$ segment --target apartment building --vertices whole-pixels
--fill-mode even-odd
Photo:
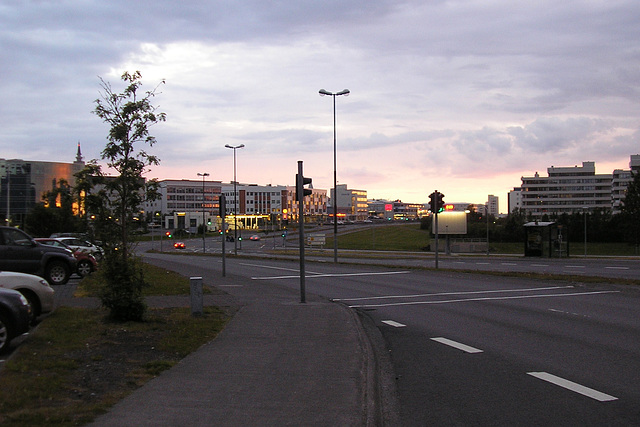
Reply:
[[[537,218],[547,215],[559,215],[565,213],[569,214],[587,209],[606,209],[614,212],[619,211],[619,207],[631,178],[631,171],[617,170],[609,174],[596,174],[595,162],[583,162],[582,166],[564,167],[551,167],[547,169],[548,176],[544,177],[537,173],[532,177],[521,177],[522,185],[510,193],[510,201],[515,198],[511,193],[518,193],[521,200],[521,207],[528,215]],[[630,169],[640,169],[640,155],[631,155]],[[512,207],[510,203],[510,212]]]

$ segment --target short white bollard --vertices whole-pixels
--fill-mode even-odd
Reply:
[[[192,316],[203,316],[203,290],[202,277],[190,277],[190,286],[191,304]]]

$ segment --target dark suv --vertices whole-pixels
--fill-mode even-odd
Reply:
[[[76,268],[76,260],[70,250],[40,244],[35,241],[27,234],[17,228],[2,226],[0,230],[0,270],[13,271],[39,275],[53,285],[65,284]]]

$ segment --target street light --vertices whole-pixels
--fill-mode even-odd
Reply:
[[[203,253],[206,253],[205,239],[206,231],[205,207],[205,177],[209,176],[209,173],[197,173],[197,176],[202,176],[203,181],[202,182],[202,193],[203,201],[202,199],[203,221],[203,226],[202,224],[203,230],[202,236],[203,242]]]
[[[338,262],[337,254],[338,249],[337,242],[337,216],[338,212],[337,199],[337,153],[336,130],[336,97],[341,95],[348,96],[351,92],[347,89],[334,93],[321,89],[319,92],[320,96],[326,96],[324,95],[332,96],[333,100],[333,105],[334,149],[334,188],[332,204],[333,204],[334,228],[334,263]]]
[[[244,143],[237,146],[232,146],[226,143],[225,148],[233,149],[234,159],[234,254],[237,255],[237,240],[238,242],[237,235],[237,202],[238,198],[237,191],[236,166],[236,150],[244,147]]]

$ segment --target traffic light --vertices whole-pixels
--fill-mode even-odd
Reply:
[[[437,192],[436,191],[437,196],[437,200],[438,210],[439,213],[444,211],[445,202],[444,201],[444,194]]]
[[[445,210],[444,194],[437,191],[437,190],[430,194],[430,209],[432,213],[439,213]]]
[[[168,230],[165,234],[167,238],[171,238],[172,237],[172,233],[169,231]]]
[[[311,189],[304,188],[305,185],[312,183],[312,179],[304,177],[299,175],[301,174],[296,174],[296,200],[302,203],[304,197],[313,194]]]
[[[226,196],[223,194],[222,193],[219,197],[219,214],[220,218],[225,218],[226,214]]]

